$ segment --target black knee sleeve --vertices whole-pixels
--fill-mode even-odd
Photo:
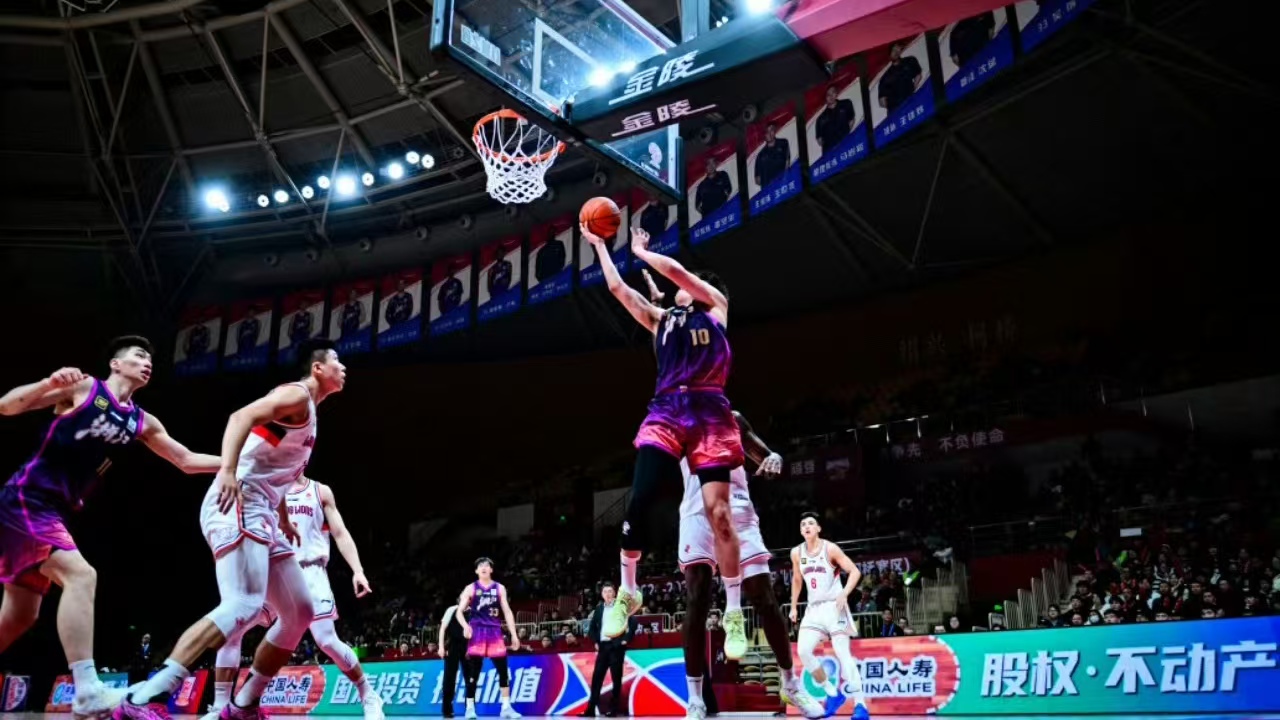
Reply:
[[[632,487],[621,535],[621,548],[630,551],[643,551],[649,548],[651,523],[649,518],[663,483],[680,481],[681,474],[678,459],[654,447],[642,446],[637,453]]]
[[[471,700],[475,700],[476,696],[478,681],[480,675],[483,667],[483,658],[480,657],[468,656],[465,660],[463,667],[466,692],[466,697]]]
[[[508,662],[507,657],[496,657],[491,659],[498,674],[500,688],[510,688]]]

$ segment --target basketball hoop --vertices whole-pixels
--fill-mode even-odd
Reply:
[[[504,204],[528,203],[542,196],[546,191],[545,174],[566,146],[553,135],[532,123],[513,110],[502,109],[482,117],[475,125],[472,139],[483,162],[488,179],[486,189],[493,198]]]

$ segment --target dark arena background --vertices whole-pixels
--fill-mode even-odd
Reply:
[[[576,210],[591,196],[612,196],[638,225],[662,207],[654,248],[725,279],[731,299],[733,372],[726,394],[784,461],[781,478],[751,480],[778,603],[788,612],[799,515],[811,509],[863,573],[849,604],[861,637],[853,642],[872,715],[1280,714],[1279,295],[1274,267],[1279,89],[1273,32],[1256,3],[1188,0],[1044,0],[1007,6],[980,0],[633,0],[625,7],[673,58],[692,47],[722,63],[669,92],[657,112],[591,113],[596,93],[631,92],[648,67],[630,60],[595,77],[554,117],[431,31],[457,17],[477,54],[498,53],[514,73],[534,50],[503,46],[501,12],[603,32],[612,0],[337,0],[7,0],[0,8],[0,352],[1,393],[70,365],[105,378],[110,338],[140,332],[156,343],[154,378],[136,400],[193,450],[217,454],[229,414],[285,380],[292,331],[336,338],[349,375],[345,391],[325,403],[308,475],[332,486],[374,592],[357,601],[346,562],[331,563],[341,636],[354,647],[390,715],[440,715],[439,620],[485,554],[510,592],[523,649],[512,657],[514,707],[526,716],[581,714],[587,705],[598,640],[586,631],[603,582],[618,583],[618,543],[635,459],[631,443],[652,391],[654,342],[610,295],[591,246],[577,234]],[[196,520],[211,477],[183,475],[139,445],[125,450],[70,527],[97,576],[95,658],[102,679],[120,687],[159,668],[183,629],[219,603],[211,557]],[[620,689],[606,681],[603,705],[634,715],[685,715],[688,698],[681,652],[686,607],[676,531],[681,488],[672,484],[649,514],[659,533],[639,572],[646,597]],[[526,204],[500,205],[486,191],[485,151],[470,138],[477,119],[513,106],[570,143],[546,174],[547,193]],[[56,630],[54,588],[35,627],[0,654],[4,712],[69,712],[72,687]],[[722,713],[779,713],[783,671],[748,606],[749,655],[726,662],[718,608],[707,625],[714,690]],[[356,693],[308,636],[263,700],[272,712],[360,715]],[[672,116],[663,177],[594,139]],[[39,412],[0,419],[0,465],[15,472],[38,447],[50,417]],[[170,710],[202,714],[213,693],[209,652]],[[850,130],[837,151],[824,145],[821,112],[844,101]],[[787,50],[756,58],[748,31],[767,21]],[[624,281],[645,290],[625,237],[612,247]],[[480,715],[498,715],[496,679],[481,677]],[[710,153],[732,192],[711,206]],[[842,694],[827,699],[828,712],[848,717],[854,703]],[[894,74],[907,76],[907,104],[893,94]],[[825,696],[796,660],[809,693]]]

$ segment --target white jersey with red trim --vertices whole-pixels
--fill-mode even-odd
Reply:
[[[237,471],[245,503],[263,504],[272,509],[277,507],[291,485],[301,477],[309,461],[316,438],[316,404],[304,382],[289,383],[302,387],[308,396],[308,418],[302,425],[290,426],[274,421],[253,428],[241,451]]]
[[[755,518],[756,514],[749,492],[748,477],[744,467],[740,466],[730,471],[730,505],[732,514],[735,520],[748,516]],[[684,496],[679,509],[681,518],[704,514],[705,508],[701,490],[701,484],[697,476],[691,473],[687,459],[682,459],[680,463],[684,484]]]
[[[799,555],[800,569],[807,594],[807,602],[811,604],[836,600],[843,591],[839,569],[830,559],[826,540],[822,540],[817,554],[809,555],[805,542],[796,547]]]
[[[330,555],[330,531],[326,520],[320,495],[322,484],[310,479],[305,479],[305,485],[291,487],[285,497],[290,520],[294,523],[302,541],[296,552],[299,561],[305,565],[314,565],[326,566]]]

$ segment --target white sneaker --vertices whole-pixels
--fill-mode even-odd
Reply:
[[[464,717],[468,720],[476,720],[478,716],[477,715],[475,708],[473,704],[468,703],[466,707],[465,713]]]
[[[366,695],[362,701],[364,720],[385,720],[383,708],[383,702],[380,696],[377,692],[371,692]]]
[[[825,707],[810,696],[799,682],[793,681],[785,684],[780,694],[784,702],[795,706],[808,720],[817,720],[826,716]]]
[[[686,720],[706,720],[707,716],[707,709],[703,700],[699,699],[694,699],[689,702],[688,709],[686,716]]]
[[[84,720],[101,718],[112,713],[126,698],[129,691],[126,689],[110,688],[100,682],[83,689],[77,689],[72,705],[72,712],[76,720]]]
[[[523,716],[514,709],[511,705],[507,704],[502,706],[500,713],[500,718],[507,720],[515,720]]]

